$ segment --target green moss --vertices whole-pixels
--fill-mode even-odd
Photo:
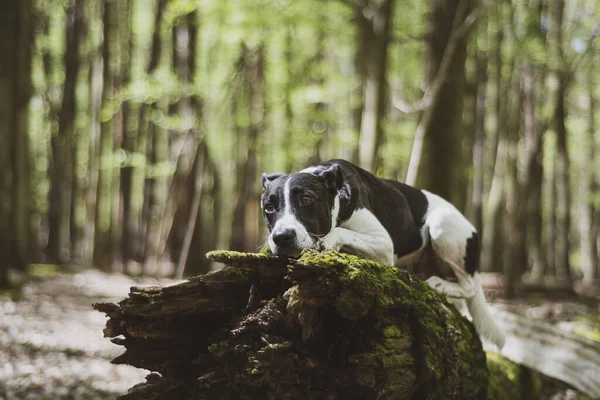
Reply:
[[[287,275],[296,284],[283,296],[287,302],[287,320],[302,325],[302,339],[319,339],[324,334],[333,335],[338,341],[345,337],[350,340],[348,329],[359,330],[366,346],[361,353],[349,355],[348,361],[354,366],[351,375],[365,387],[385,387],[380,396],[437,399],[457,398],[466,399],[484,397],[488,378],[485,356],[475,329],[447,300],[424,282],[405,271],[370,260],[332,250],[320,252],[306,250],[298,260],[287,260],[265,253],[251,254],[232,252],[212,252],[207,255],[212,259],[242,268],[258,267],[266,265],[288,265]],[[341,316],[347,323],[330,322]]]
[[[372,353],[380,362],[388,364],[397,362],[406,367],[400,359],[388,356],[391,343],[401,341],[400,337],[412,337],[417,341],[411,346],[415,352],[415,365],[409,368],[415,376],[418,389],[416,396],[433,399],[446,399],[449,393],[462,393],[465,398],[476,397],[481,390],[481,382],[487,382],[488,377],[485,365],[485,355],[473,326],[442,296],[429,287],[426,283],[413,277],[405,271],[370,260],[330,250],[323,252],[305,251],[297,262],[292,262],[292,268],[317,271],[318,277],[306,284],[299,283],[296,302],[301,307],[304,302],[313,307],[323,299],[330,299],[333,293],[337,293],[334,303],[336,311],[345,318],[355,321],[367,316],[381,318],[393,311],[408,324],[403,327],[397,324],[383,325],[383,338]],[[481,364],[485,368],[475,368]]]
[[[43,278],[54,276],[62,272],[64,272],[64,268],[61,268],[61,266],[52,264],[30,264],[28,268],[29,275],[32,277],[36,277]]]
[[[491,352],[487,352],[487,365],[490,372],[488,384],[488,400],[538,399],[542,397],[543,391],[543,376],[509,360],[497,353]]]
[[[575,319],[579,324],[574,328],[574,332],[591,340],[598,342],[600,342],[600,313],[596,312],[596,313],[587,314],[579,316]]]

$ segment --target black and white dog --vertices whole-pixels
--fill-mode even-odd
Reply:
[[[449,266],[457,279],[457,283],[444,280],[437,276],[432,276],[426,281],[430,286],[451,298],[465,299],[475,326],[480,335],[502,349],[505,341],[504,335],[494,322],[489,314],[477,271],[479,258],[479,240],[475,229],[463,215],[451,204],[437,195],[394,181],[378,178],[366,171],[344,160],[332,160],[289,175],[279,173],[262,175],[263,193],[261,197],[261,204],[269,231],[268,244],[274,254],[292,257],[298,257],[303,249],[337,249],[364,256],[386,264],[406,267],[418,262],[425,248],[430,244],[435,254]]]

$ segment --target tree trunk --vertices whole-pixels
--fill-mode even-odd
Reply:
[[[141,162],[139,154],[135,153],[138,128],[139,104],[135,101],[124,99],[121,106],[122,132],[122,141],[121,148],[125,151],[128,161],[121,169],[120,178],[120,188],[119,199],[122,204],[121,208],[122,220],[122,233],[120,243],[120,254],[122,258],[122,266],[124,270],[128,271],[128,263],[136,258],[136,252],[134,248],[136,229],[139,220],[134,220],[132,210],[133,206],[132,189],[133,165]],[[120,3],[119,23],[122,27],[119,38],[121,48],[128,50],[121,53],[120,75],[122,80],[121,84],[126,89],[130,89],[133,65],[134,35],[132,31],[134,14],[134,0],[125,0]]]
[[[29,159],[29,101],[32,93],[31,68],[34,17],[33,12],[33,3],[29,0],[14,1],[6,2],[0,13],[0,60],[0,105],[0,135],[3,145],[0,150],[0,237],[2,238],[0,248],[0,288],[9,285],[7,272],[9,267],[25,270],[31,256],[30,252],[31,238],[30,204],[31,180],[31,163]]]
[[[169,180],[165,168],[169,161],[169,150],[168,133],[165,128],[149,120],[146,133],[150,150],[148,157],[157,172],[151,179],[147,181],[145,203],[146,212],[145,217],[146,228],[145,246],[144,273],[151,275],[158,273],[160,259],[162,255],[161,249],[163,220],[167,207]],[[152,76],[161,63],[161,58],[168,48],[168,38],[163,27],[165,23],[165,13],[169,0],[158,0],[152,44],[151,58],[147,70],[148,76]],[[162,98],[149,106],[153,117],[161,114],[166,115],[168,111],[168,98]]]
[[[556,164],[552,164],[547,170],[545,179],[546,193],[544,197],[546,205],[545,206],[548,211],[546,216],[546,220],[544,224],[544,233],[546,250],[545,254],[546,258],[546,266],[545,275],[555,277],[556,273],[556,251],[555,247],[556,239],[557,212],[556,211],[557,196],[556,183]]]
[[[461,139],[464,135],[461,129],[465,80],[465,66],[468,35],[463,35],[458,38],[454,38],[456,47],[445,81],[431,105],[431,122],[426,126],[423,137],[422,155],[418,165],[417,186],[437,194],[456,205],[461,210],[465,204],[464,199],[468,188],[460,186],[461,175],[465,173],[465,163],[469,158],[462,156],[464,152],[461,148]],[[433,84],[444,57],[445,51],[453,34],[454,21],[464,21],[470,9],[470,0],[433,0],[429,23],[431,31],[427,49],[429,69],[428,74],[429,85]]]
[[[383,0],[379,1],[371,0],[365,6],[369,11],[369,29],[361,31],[367,35],[366,44],[368,49],[365,62],[365,76],[359,147],[359,164],[362,168],[375,173],[379,165],[378,152],[383,139],[383,121],[386,109],[387,77],[387,57],[392,21],[393,4],[395,0]]]
[[[533,59],[526,63],[523,78],[522,88],[523,94],[523,123],[525,139],[524,165],[522,191],[522,202],[526,207],[526,212],[520,225],[525,232],[525,239],[522,244],[520,259],[531,267],[529,277],[532,282],[539,283],[543,275],[545,261],[542,255],[542,207],[541,198],[543,179],[543,136],[546,129],[545,121],[536,122],[536,103],[541,103],[543,96],[538,96],[536,90],[545,84],[546,72],[539,70],[537,80]],[[543,0],[539,0],[534,6],[535,11],[531,11],[527,31],[529,35],[535,36],[545,44],[545,36],[541,29],[541,22],[543,11]]]
[[[74,118],[71,153],[71,161],[72,183],[70,193],[70,247],[69,252],[71,263],[75,265],[84,265],[85,259],[85,232],[87,219],[86,198],[86,187],[88,176],[87,171],[89,160],[89,144],[90,134],[88,109],[90,108],[89,97],[85,99],[75,96],[73,113]],[[80,65],[76,79],[76,86],[80,85],[86,88],[89,94],[89,76],[93,58],[89,55],[94,53],[89,36],[90,12],[96,6],[92,5],[86,6],[84,1],[81,5],[76,2],[74,7],[81,7],[81,18],[80,31],[75,33],[79,36],[80,49],[77,54],[77,61]]]
[[[521,258],[520,250],[525,247],[525,238],[522,218],[527,203],[522,202],[522,189],[519,184],[518,157],[518,147],[520,127],[520,116],[519,109],[522,105],[519,96],[519,87],[515,81],[509,92],[509,109],[508,113],[509,119],[507,138],[507,157],[505,179],[505,211],[503,231],[505,239],[503,253],[503,270],[505,277],[505,296],[512,299],[515,295],[515,287],[520,278],[524,262]]]
[[[597,217],[595,207],[593,196],[597,191],[597,179],[595,175],[594,160],[596,145],[595,141],[596,127],[595,121],[597,102],[595,95],[595,87],[592,76],[592,67],[588,73],[588,78],[587,82],[588,88],[588,134],[585,153],[581,173],[581,181],[580,185],[582,193],[582,201],[579,221],[580,231],[580,241],[581,269],[583,273],[583,285],[591,287],[597,283],[598,276],[597,245],[596,239],[598,235],[596,224],[594,222]]]
[[[499,146],[501,127],[500,113],[502,108],[502,104],[504,100],[501,96],[502,78],[502,67],[505,61],[502,54],[502,50],[504,41],[504,24],[502,10],[502,3],[496,3],[494,6],[495,11],[493,20],[496,28],[496,34],[494,38],[493,51],[491,51],[493,68],[493,79],[495,91],[494,104],[495,117],[494,129],[490,129],[488,141],[491,145],[487,146],[491,149],[488,165],[490,166],[488,171],[486,171],[486,175],[492,177],[489,181],[493,184],[493,177],[495,174],[497,162],[496,157],[501,154],[497,152]]]
[[[258,248],[258,224],[259,218],[258,199],[259,195],[257,191],[256,184],[258,178],[257,165],[257,145],[258,137],[263,125],[265,104],[264,89],[264,45],[260,44],[256,50],[250,50],[244,45],[238,63],[238,70],[242,76],[237,100],[234,101],[234,114],[237,118],[236,127],[240,140],[238,144],[238,160],[236,182],[236,191],[239,195],[234,210],[232,224],[231,249],[252,251]],[[243,116],[246,111],[243,107],[250,107],[249,115]],[[245,117],[249,122],[249,126],[244,126]]]
[[[113,169],[118,167],[114,164],[115,124],[112,103],[115,99],[115,80],[118,73],[117,69],[119,52],[118,31],[118,7],[117,0],[106,0],[104,4],[103,19],[104,30],[103,43],[103,79],[102,100],[100,120],[99,163],[96,209],[96,227],[94,249],[94,264],[107,270],[112,269],[113,257],[113,240],[112,236],[113,212],[113,202],[114,174]]]
[[[364,99],[363,94],[365,90],[366,74],[366,61],[369,50],[369,42],[371,27],[370,22],[364,15],[365,0],[362,0],[360,5],[354,8],[355,30],[354,72],[355,88],[352,94],[352,116],[353,128],[356,140],[350,156],[350,161],[358,165],[359,163],[359,155],[360,141],[362,129],[362,118],[364,110]]]
[[[481,264],[482,270],[488,272],[500,272],[502,268],[497,255],[501,246],[501,242],[505,235],[501,234],[500,216],[501,216],[507,167],[507,160],[510,143],[509,138],[510,125],[508,121],[509,111],[506,99],[510,97],[515,60],[512,54],[507,54],[507,78],[503,79],[500,70],[495,71],[500,75],[496,77],[497,92],[495,102],[496,124],[495,135],[492,139],[492,144],[496,144],[496,152],[493,158],[495,163],[493,170],[492,182],[485,210],[483,229]],[[504,29],[505,16],[503,7],[499,5],[497,24]],[[497,46],[504,42],[504,35],[497,34]]]
[[[554,71],[553,75],[556,87],[553,94],[554,110],[554,128],[557,140],[556,147],[555,183],[556,187],[556,240],[555,244],[556,252],[556,276],[558,281],[566,287],[572,287],[569,261],[570,245],[569,239],[571,223],[570,218],[570,183],[569,175],[570,165],[567,142],[567,133],[565,123],[566,113],[565,102],[568,89],[567,74],[564,70],[564,58],[562,46],[563,35],[562,35],[565,4],[564,0],[557,0],[552,3],[553,28],[551,34],[552,39],[550,44],[553,49],[553,63]]]
[[[82,0],[77,0],[67,9],[66,22],[66,48],[64,60],[65,70],[65,80],[63,88],[62,105],[59,113],[58,134],[52,138],[52,163],[50,175],[52,179],[50,194],[50,214],[48,255],[54,262],[62,264],[69,262],[71,246],[71,194],[73,179],[73,150],[75,131],[75,121],[77,113],[75,97],[77,80],[80,66],[79,50],[83,20],[83,4]]]
[[[487,43],[487,33],[488,27],[487,20],[484,19],[479,21],[477,44],[476,67],[476,81],[477,93],[475,103],[474,139],[473,154],[473,179],[472,202],[472,212],[470,219],[477,231],[483,234],[483,215],[485,152],[485,125],[487,94],[487,82],[488,78],[487,73],[488,66]]]
[[[286,291],[290,284],[285,281],[287,261],[263,254],[243,254],[232,252],[213,252],[211,258],[233,266],[168,288],[132,289],[130,297],[116,305],[109,303],[95,304],[96,308],[109,314],[105,337],[124,335],[125,339],[114,339],[128,351],[113,361],[119,364],[129,364],[161,373],[149,377],[149,382],[130,391],[123,399],[136,399],[159,394],[165,398],[194,399],[219,399],[260,397],[268,399],[373,398],[380,396],[402,399],[417,398],[448,399],[448,392],[461,399],[473,399],[486,397],[488,378],[485,355],[473,326],[444,298],[406,272],[380,264],[335,252],[306,254],[301,260],[294,261],[287,278],[296,285]]]
[[[89,158],[88,171],[89,181],[86,191],[86,210],[87,218],[85,230],[85,246],[83,259],[86,265],[93,265],[97,215],[98,187],[100,160],[101,113],[103,86],[103,62],[98,44],[100,40],[98,31],[95,35],[90,35],[90,66],[88,79],[90,88],[89,95],[89,103],[90,107],[89,116],[90,129],[89,150]],[[90,20],[101,14],[101,10],[100,3],[91,9]]]
[[[306,165],[313,165],[318,164],[324,161],[322,153],[328,141],[332,131],[328,117],[328,105],[322,97],[315,103],[311,107],[307,130],[308,132],[312,132],[317,135],[313,153],[308,159]],[[325,93],[325,76],[324,72],[326,59],[325,59],[327,51],[326,46],[326,29],[325,31],[326,22],[322,21],[317,28],[317,51],[313,59],[312,65],[315,70],[311,75],[311,84],[320,88],[323,93]]]

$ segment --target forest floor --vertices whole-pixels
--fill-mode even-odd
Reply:
[[[105,315],[92,309],[91,304],[100,301],[118,301],[127,295],[130,286],[165,284],[169,281],[137,280],[118,274],[107,274],[94,270],[71,274],[40,274],[28,281],[17,295],[0,292],[0,400],[12,400],[113,399],[135,384],[143,381],[147,371],[127,366],[110,364],[110,360],[122,353],[122,348],[113,344],[101,334],[106,322]],[[597,304],[588,304],[576,299],[549,300],[539,296],[529,296],[516,300],[508,301],[499,299],[494,302],[497,307],[536,319],[543,320],[600,341],[600,334],[592,328],[600,325],[600,319]]]
[[[35,278],[27,282],[16,296],[0,293],[0,400],[50,400],[75,399],[80,400],[113,399],[135,384],[143,381],[147,371],[128,366],[111,364],[110,360],[122,353],[122,348],[104,338],[102,332],[106,322],[106,315],[92,309],[92,303],[100,301],[118,301],[126,295],[132,285],[155,285],[159,283],[151,280],[135,280],[119,274],[107,274],[93,270],[72,274],[52,274],[48,276]]]

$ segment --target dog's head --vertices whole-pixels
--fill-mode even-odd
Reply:
[[[263,192],[261,198],[261,205],[270,234],[268,240],[269,247],[274,254],[295,257],[299,256],[303,249],[316,248],[320,238],[325,236],[337,225],[340,203],[338,192],[343,187],[343,178],[341,169],[339,165],[335,164],[330,166],[311,167],[299,172],[288,175],[280,173],[262,175]]]

